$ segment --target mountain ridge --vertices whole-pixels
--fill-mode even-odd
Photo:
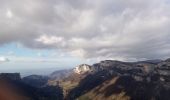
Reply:
[[[89,100],[167,100],[170,96],[169,97],[170,91],[170,59],[166,60],[152,60],[133,62],[125,62],[113,60],[107,60],[101,61],[92,65],[84,64],[79,65],[73,69],[69,69],[56,71],[47,76],[35,75],[31,75],[26,77],[20,78],[19,73],[10,74],[8,73],[4,73],[0,74],[0,78],[4,78],[8,80],[12,80],[11,83],[18,87],[22,89],[28,89],[27,94],[35,95],[34,97],[38,96],[38,99],[30,99],[33,100]],[[27,87],[31,88],[37,92],[35,93],[31,90],[33,94],[29,93],[31,91]],[[42,99],[43,95],[47,99]],[[19,82],[20,85],[14,84]],[[57,99],[57,96],[61,97]]]

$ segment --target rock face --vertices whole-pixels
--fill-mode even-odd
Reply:
[[[73,69],[75,73],[80,74],[86,73],[87,72],[91,72],[92,70],[92,66],[85,64],[81,64],[83,65],[80,65],[76,67]]]
[[[170,62],[170,58],[169,58],[164,61],[166,62]]]
[[[125,62],[109,60],[102,61],[91,66],[91,69],[93,73],[91,73],[81,80],[78,85],[74,88],[68,93],[67,98],[69,100],[73,100],[77,99],[84,100],[166,100],[170,98],[170,60],[168,59],[164,61],[154,60],[135,62]]]

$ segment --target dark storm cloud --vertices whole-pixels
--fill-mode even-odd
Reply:
[[[74,55],[87,58],[96,58],[101,57],[106,58],[139,59],[144,58],[148,59],[157,58],[162,58],[170,56],[170,28],[169,30],[170,22],[170,4],[165,0],[98,0],[34,0],[0,0],[0,45],[13,42],[18,42],[27,47],[37,49],[53,49],[62,50],[64,54],[64,52],[68,52]]]

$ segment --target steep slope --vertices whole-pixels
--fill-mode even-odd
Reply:
[[[164,86],[165,84],[159,82],[152,82],[136,81],[133,77],[129,76],[122,76],[120,77],[116,77],[109,80],[103,82],[102,84],[98,85],[94,88],[90,90],[86,93],[77,98],[80,100],[87,100],[88,97],[88,100],[169,100],[170,88],[166,86]]]
[[[91,74],[92,68],[92,66],[86,64],[82,64],[78,66],[73,69],[65,70],[56,71],[52,73],[49,77],[50,77],[48,81],[48,85],[54,86],[58,85],[63,88],[63,93],[65,97],[68,93],[69,93],[71,89],[75,88],[81,80],[85,78],[90,72]]]
[[[93,72],[88,74],[88,75],[79,82],[78,86],[77,86],[69,92],[67,96],[67,100],[76,100],[74,99],[83,100],[166,100],[170,98],[170,68],[170,61],[168,60],[156,63],[151,63],[151,61],[136,62],[132,63],[116,61],[107,60],[93,65]]]
[[[26,77],[25,76],[22,80],[22,82],[24,82],[26,84],[28,84],[34,87],[36,87],[40,88],[46,86],[49,79],[49,77],[45,76],[35,75],[31,75]]]

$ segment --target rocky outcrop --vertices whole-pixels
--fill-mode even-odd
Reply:
[[[165,100],[169,98],[170,98],[169,93],[170,95],[170,60],[168,59],[164,61],[156,60],[152,60],[136,62],[125,62],[109,60],[102,61],[93,65],[92,65],[91,69],[93,73],[91,73],[84,78],[80,81],[78,86],[71,90],[68,94],[67,99],[69,100],[80,99],[99,100],[112,100],[110,99],[119,100],[119,99],[126,100]]]
[[[170,62],[170,58],[169,58],[164,61],[166,62]]]
[[[85,64],[81,64],[83,65],[80,65],[76,67],[73,69],[75,73],[80,74],[86,73],[87,72],[91,72],[92,70],[92,66]]]

